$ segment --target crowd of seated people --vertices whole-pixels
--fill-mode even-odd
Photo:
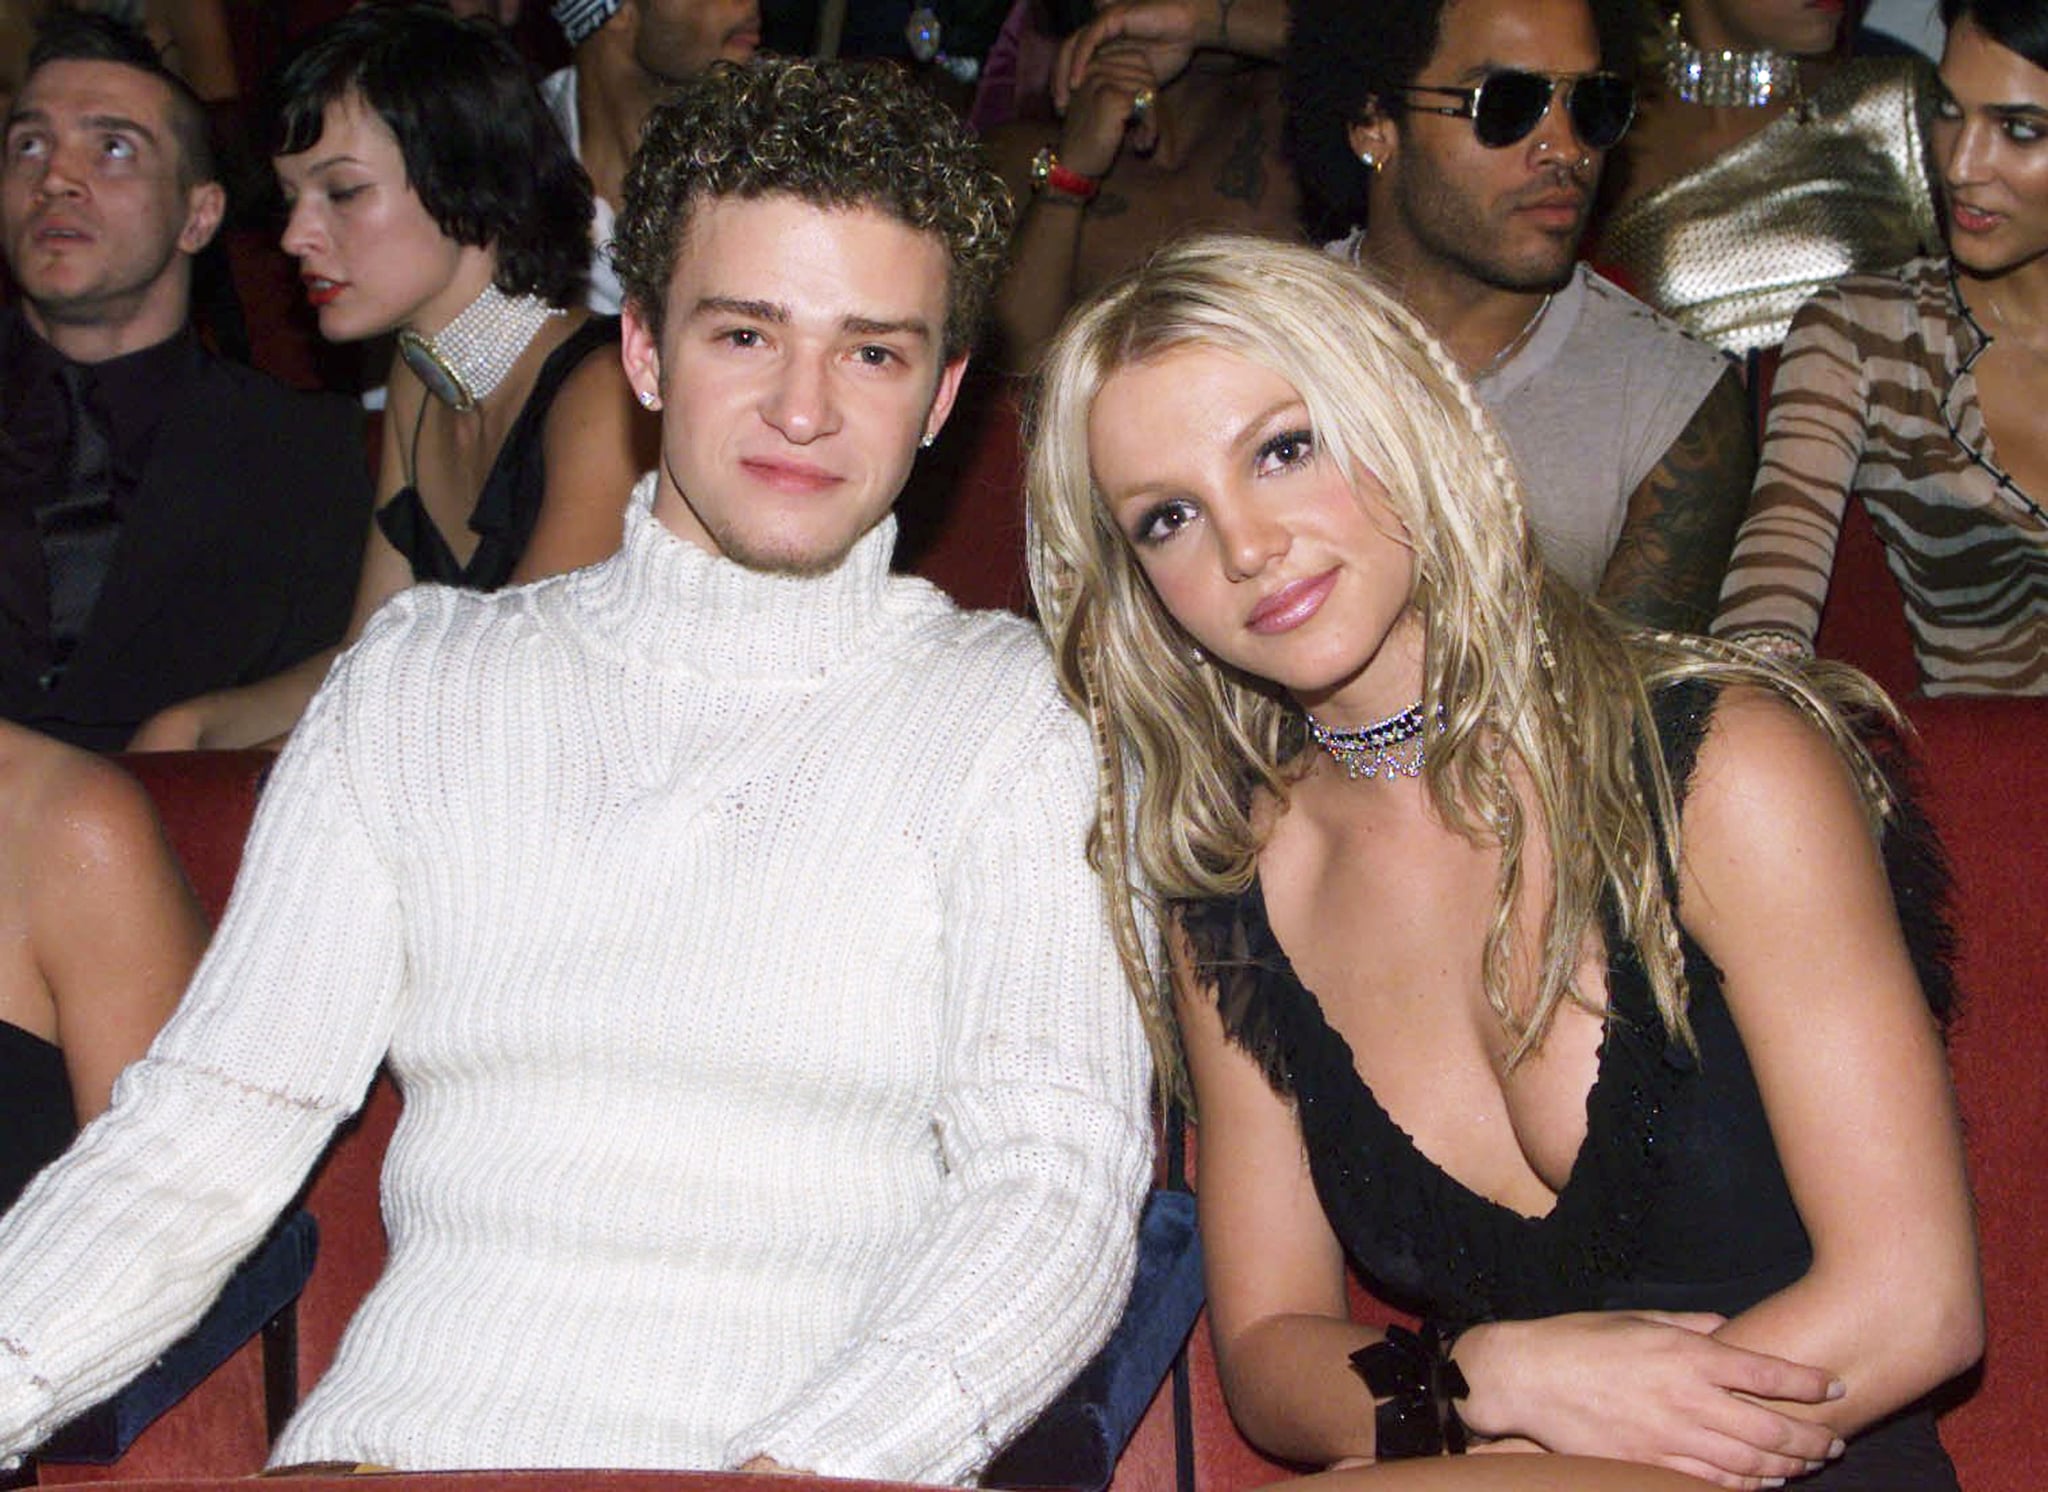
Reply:
[[[96,1129],[0,1221],[0,1460],[33,1446],[176,1339],[294,1191],[382,1064],[406,1090],[408,1136],[384,1182],[393,1265],[275,1453],[280,1465],[687,1465],[961,1482],[1082,1365],[1123,1301],[1151,1145],[1147,1074],[1201,1100],[1216,1337],[1232,1408],[1255,1443],[1310,1467],[1472,1448],[1563,1453],[1526,1486],[1955,1485],[1923,1398],[1981,1350],[1980,1290],[1940,1032],[1947,974],[1893,909],[1931,896],[1873,689],[1809,661],[1845,505],[1866,502],[1893,556],[1928,693],[2048,691],[2048,467],[2029,414],[2048,351],[2035,128],[2048,129],[2048,0],[1945,0],[1942,66],[1846,58],[1841,8],[1709,0],[1117,0],[1076,10],[1019,0],[1047,69],[972,133],[906,71],[760,59],[756,0],[556,0],[570,62],[542,81],[514,44],[519,4],[383,0],[313,28],[271,79],[281,235],[324,339],[396,339],[373,454],[352,397],[282,390],[192,329],[191,265],[223,217],[198,99],[248,92],[207,63],[218,6],[143,6],[181,51],[104,15],[43,18],[9,107],[0,218],[14,298],[0,323],[1,851],[17,888],[97,872],[102,930],[0,900],[30,975],[0,990],[0,1038],[73,1111],[23,1152],[22,1183],[99,1111],[186,984],[205,931],[126,779],[79,750],[284,746],[230,916],[180,1010]],[[1028,494],[1038,636],[891,577],[892,502],[949,419],[984,312],[995,365],[1032,376]],[[1433,1317],[1408,1339],[1345,1321],[1344,1255]],[[1669,1186],[1626,1169],[1651,1144],[1683,1145],[1724,1188]],[[140,1202],[177,1131],[179,1206]],[[515,1309],[474,1312],[451,1282],[482,1270]],[[1518,1485],[1482,1458],[1427,1485]],[[1867,1302],[1926,1286],[1875,1335]],[[554,1411],[508,1425],[492,1405],[536,1395]],[[1838,1061],[1791,1057],[1819,1022]]]

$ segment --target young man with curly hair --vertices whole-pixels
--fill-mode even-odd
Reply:
[[[277,765],[222,930],[176,1017],[100,1121],[0,1225],[0,1456],[18,1453],[137,1368],[183,1326],[292,1193],[384,1060],[407,1102],[382,1178],[390,1262],[272,1459],[405,1467],[763,1467],[924,1482],[964,1481],[1084,1363],[1120,1310],[1150,1158],[1147,1062],[1085,855],[1093,755],[1034,634],[1014,618],[964,615],[923,583],[890,576],[891,505],[922,440],[944,421],[1007,236],[1005,198],[951,117],[895,72],[788,62],[714,66],[656,112],[629,181],[618,239],[628,300],[627,373],[664,420],[661,466],[635,489],[622,552],[599,566],[490,597],[419,587],[392,603],[337,666]]]

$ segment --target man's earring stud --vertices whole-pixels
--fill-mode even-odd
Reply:
[[[929,449],[933,447],[937,438],[935,433],[927,432],[921,438],[919,444],[920,449]]]
[[[642,389],[637,391],[638,401],[645,410],[653,411],[659,408],[659,398],[653,391]]]
[[[1376,174],[1380,168],[1380,162],[1375,153],[1369,150],[1359,151],[1358,158],[1362,166],[1369,172]]]

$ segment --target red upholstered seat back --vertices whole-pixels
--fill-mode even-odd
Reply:
[[[2048,1297],[2041,1260],[2048,1243],[2048,1027],[2042,995],[2048,990],[2048,923],[2040,904],[2042,847],[2048,840],[2048,699],[1914,699],[1909,713],[1920,734],[1929,810],[1948,850],[1956,877],[1962,1010],[1951,1036],[1951,1060],[1963,1117],[1977,1211],[1989,1340],[1982,1367],[1958,1390],[1968,1396],[1944,1416],[1942,1433],[1969,1492],[2035,1492],[2048,1462]]]
[[[261,785],[274,757],[261,751],[130,754],[120,761],[149,791],[167,838],[211,923],[218,923],[231,890]]]
[[[1816,645],[1819,656],[1851,663],[1870,675],[1898,701],[1918,692],[1918,672],[1898,584],[1885,562],[1883,544],[1861,501],[1852,500],[1845,515]]]
[[[952,417],[934,449],[923,454],[897,510],[900,531],[896,564],[941,586],[964,608],[1029,610],[1024,564],[1023,456],[1019,428],[1021,381],[990,376],[970,379],[961,392]]]

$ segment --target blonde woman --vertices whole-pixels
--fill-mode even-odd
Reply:
[[[1255,1443],[1285,1459],[1327,1466],[1452,1449],[1557,1451],[1640,1464],[1573,1466],[1561,1485],[1652,1485],[1654,1465],[1740,1488],[1820,1471],[1801,1486],[1953,1487],[1928,1413],[1894,1414],[1976,1359],[1983,1329],[1970,1209],[1936,1016],[1946,982],[1908,953],[1882,854],[1900,810],[1837,702],[1877,716],[1882,696],[1846,671],[1799,678],[1713,644],[1626,631],[1545,575],[1531,548],[1509,459],[1452,361],[1391,298],[1326,256],[1253,241],[1210,237],[1169,250],[1080,310],[1050,349],[1031,418],[1032,582],[1066,688],[1103,737],[1099,857],[1163,1058],[1183,1051],[1201,1119],[1201,1208],[1218,1355],[1233,1414]],[[1418,1337],[1382,1337],[1345,1316],[1346,1255],[1385,1293],[1435,1319]],[[1171,1002],[1148,986],[1129,903],[1148,883],[1164,910],[1174,974]],[[1498,1462],[1361,1472],[1372,1486],[1498,1484]],[[1516,1485],[1548,1485],[1558,1463],[1518,1462]]]

